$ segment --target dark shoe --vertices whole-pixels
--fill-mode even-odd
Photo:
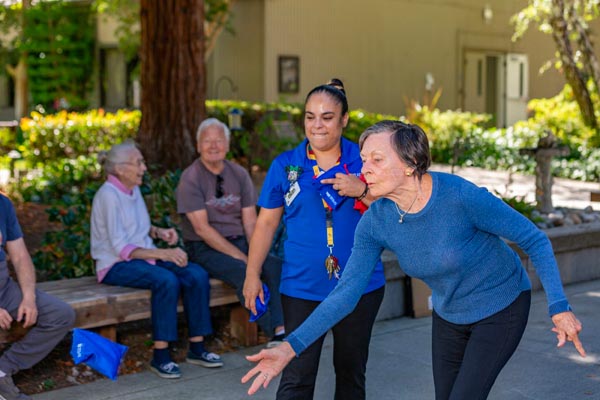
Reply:
[[[11,376],[6,375],[0,379],[0,400],[31,400],[32,398],[20,392],[18,388],[14,383]]]
[[[285,337],[285,334],[280,334],[272,337],[272,339],[266,344],[266,348],[271,348],[276,347],[282,344]]]
[[[179,366],[175,363],[171,361],[171,362],[166,363],[158,365],[153,359],[151,363],[150,369],[161,378],[170,379],[176,379],[181,377]]]
[[[200,355],[195,354],[191,351],[188,351],[186,361],[191,364],[198,365],[208,368],[215,368],[220,367],[224,365],[219,355],[211,352],[204,352]]]

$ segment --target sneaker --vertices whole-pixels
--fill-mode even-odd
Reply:
[[[151,371],[152,371],[162,378],[169,379],[176,379],[181,377],[180,369],[177,363],[171,362],[166,363],[158,365],[153,359],[150,366]]]
[[[200,355],[195,354],[191,351],[188,351],[186,361],[191,364],[198,365],[208,368],[215,368],[220,367],[224,365],[219,355],[211,352],[204,352]]]
[[[282,344],[285,337],[285,334],[280,334],[272,337],[272,339],[266,344],[266,348],[271,348],[276,347]]]
[[[11,376],[6,375],[0,379],[0,400],[31,400],[32,398],[20,392],[18,388],[14,383]]]

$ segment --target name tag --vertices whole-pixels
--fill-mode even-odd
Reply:
[[[297,181],[291,185],[289,189],[284,196],[286,205],[289,207],[300,192],[300,187]]]

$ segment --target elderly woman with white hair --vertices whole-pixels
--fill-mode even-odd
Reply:
[[[106,182],[101,186],[94,197],[91,218],[91,253],[96,263],[97,281],[107,284],[148,289],[152,291],[151,308],[154,349],[151,370],[164,379],[180,378],[181,374],[178,365],[172,361],[169,352],[169,342],[177,340],[177,305],[181,293],[189,336],[189,349],[186,359],[189,363],[211,368],[224,365],[219,356],[206,350],[203,337],[212,333],[209,305],[209,280],[207,272],[199,266],[188,262],[187,254],[180,248],[157,249],[152,239],[160,239],[174,246],[178,241],[178,234],[173,228],[167,229],[153,226],[139,187],[147,169],[142,154],[131,140],[112,147],[110,151],[101,153],[98,158],[107,176]]]

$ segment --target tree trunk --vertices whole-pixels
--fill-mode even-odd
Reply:
[[[594,107],[591,97],[586,85],[586,81],[577,67],[567,29],[567,22],[565,19],[565,10],[563,0],[553,0],[552,15],[550,18],[550,22],[553,32],[552,34],[559,52],[566,80],[572,88],[575,99],[580,109],[585,124],[594,129],[598,129],[598,123],[595,116]]]
[[[204,35],[203,31],[204,11],[204,2],[200,0],[140,0],[141,24],[141,84],[142,88],[141,103],[142,119],[138,139],[148,164],[155,167],[157,173],[185,167],[191,163],[196,156],[195,143],[195,131],[205,115],[206,83],[204,57]]]

